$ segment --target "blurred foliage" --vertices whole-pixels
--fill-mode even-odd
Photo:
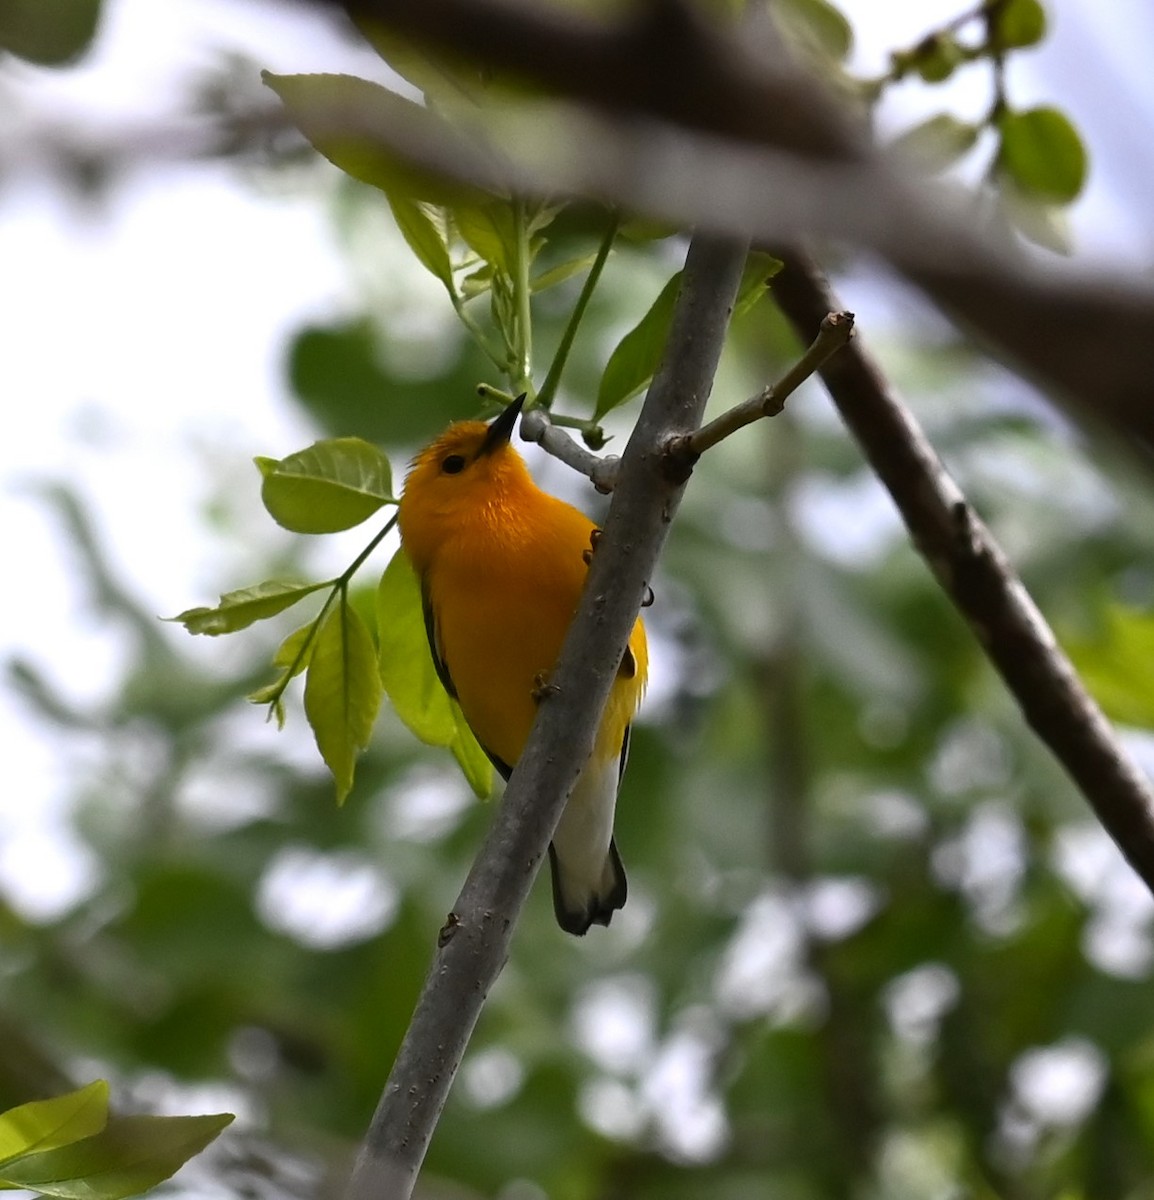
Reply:
[[[660,673],[634,739],[616,837],[630,869],[631,901],[611,927],[578,942],[557,932],[546,887],[536,888],[429,1153],[422,1195],[584,1200],[779,1197],[783,1200],[1154,1196],[1153,907],[1069,784],[1030,735],[973,640],[903,536],[884,495],[814,387],[783,416],[723,444],[700,463],[673,531],[649,619]],[[11,683],[71,747],[60,767],[73,796],[75,829],[96,865],[90,890],[68,913],[38,920],[0,897],[0,1108],[61,1090],[61,1077],[94,1064],[142,1103],[216,1088],[241,1118],[201,1166],[197,1195],[328,1194],[363,1132],[407,1023],[437,934],[489,819],[445,751],[423,746],[390,714],[379,722],[342,810],[318,761],[288,749],[274,758],[247,735],[256,714],[242,703],[294,622],[285,613],[269,637],[235,638],[224,666],[170,637],[119,581],[73,493],[48,495],[69,532],[98,614],[122,649],[116,686],[81,710],[28,660],[10,664]],[[1087,441],[956,341],[913,321],[901,338],[874,347],[1114,714],[1145,727],[1154,708],[1148,658],[1154,531],[1151,482],[1109,448]],[[286,374],[321,436],[373,440],[397,467],[450,417],[476,413],[475,386],[492,364],[457,331],[398,330],[366,294],[365,312],[304,327],[288,349]],[[590,413],[611,351],[654,304],[674,267],[675,244],[622,240],[590,302],[557,396],[559,407]],[[779,374],[798,351],[770,304],[738,318],[713,401],[728,406]],[[533,339],[548,350],[560,344],[581,280],[572,276],[535,301]],[[543,266],[589,257],[588,223],[557,221]],[[242,583],[296,572],[253,534]],[[386,200],[361,186],[343,194],[346,225],[380,221]],[[793,3],[794,20],[821,22],[826,50],[845,53],[831,6]],[[234,622],[278,597],[228,592],[219,619]],[[1003,49],[1031,41],[1029,5],[1014,4],[1015,24],[997,26]],[[630,409],[611,412],[608,433],[624,434]],[[1128,730],[1134,748],[1149,752],[1148,733]],[[373,599],[349,587],[350,612]],[[549,463],[551,485],[575,487]]]

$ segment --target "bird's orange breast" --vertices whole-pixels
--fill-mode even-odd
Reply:
[[[456,689],[461,709],[479,741],[492,753],[511,765],[518,760],[535,716],[534,688],[538,677],[549,674],[556,662],[568,627],[577,607],[588,569],[581,555],[588,549],[592,522],[569,506],[553,500],[543,518],[520,526],[513,536],[490,536],[473,528],[438,552],[426,573],[425,587],[434,615],[442,658]]]

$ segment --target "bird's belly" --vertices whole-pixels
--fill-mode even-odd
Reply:
[[[548,675],[556,663],[575,605],[537,594],[532,604],[512,589],[501,589],[500,594],[464,593],[440,617],[441,641],[445,664],[455,686],[462,712],[479,741],[490,752],[511,766],[518,761],[536,714],[534,691],[539,677]]]

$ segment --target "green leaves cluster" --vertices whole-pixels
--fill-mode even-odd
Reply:
[[[874,100],[887,85],[915,75],[930,84],[942,83],[967,64],[986,63],[991,67],[993,98],[984,117],[971,122],[947,113],[933,115],[898,138],[897,146],[923,167],[935,171],[949,168],[974,150],[987,131],[995,144],[986,169],[987,183],[997,191],[1002,214],[1026,237],[1053,250],[1066,250],[1062,210],[1082,193],[1088,170],[1088,155],[1077,129],[1066,115],[1052,105],[1017,110],[1006,93],[1004,63],[1008,54],[1035,47],[1047,32],[1047,16],[1041,0],[987,0],[925,36],[914,47],[893,52],[888,73],[865,84],[866,97]]]
[[[364,31],[389,65],[423,92],[424,106],[366,80],[334,75],[263,76],[285,105],[291,119],[321,154],[352,177],[382,191],[403,238],[418,261],[442,286],[466,330],[501,376],[503,388],[482,385],[482,394],[506,398],[525,392],[531,406],[551,407],[576,333],[617,234],[617,219],[609,214],[592,221],[600,246],[595,250],[585,241],[573,253],[553,254],[549,236],[565,208],[508,195],[496,182],[491,190],[449,182],[418,161],[421,130],[436,130],[437,144],[454,146],[473,179],[491,178],[500,154],[478,130],[481,107],[502,90],[499,83],[453,64],[434,63],[370,23]],[[591,446],[604,442],[598,423],[611,410],[644,389],[655,370],[677,290],[676,274],[662,291],[647,314],[611,353],[597,390],[597,402],[591,418],[569,417],[564,422],[582,431]],[[532,298],[579,275],[586,276],[556,353],[538,388],[535,377]],[[838,13],[823,0],[805,0],[806,20],[815,6],[827,26],[836,24]],[[633,238],[665,236],[668,231],[634,229]],[[380,131],[406,131],[406,138],[389,137]],[[767,279],[764,256],[755,270]],[[477,302],[488,298],[487,313],[480,312]],[[410,153],[399,148],[398,141],[414,147]],[[759,283],[751,298],[765,294]]]
[[[320,753],[334,779],[338,803],[343,803],[354,785],[356,760],[368,746],[384,693],[388,695],[402,720],[426,743],[450,747],[478,796],[488,796],[492,781],[490,764],[436,677],[426,642],[419,589],[404,553],[398,551],[381,581],[375,613],[376,637],[349,594],[352,577],[395,524],[395,515],[371,540],[345,572],[335,579],[310,583],[270,580],[222,595],[218,606],[191,608],[175,617],[189,633],[213,636],[235,632],[281,614],[315,593],[327,592],[317,616],[285,637],[272,658],[278,677],[249,695],[251,702],[267,706],[282,728],[285,721],[284,695],[293,678],[304,674],[304,710]],[[318,442],[283,459],[257,458],[263,503],[275,522],[296,533],[319,534],[340,532],[362,523],[386,505],[395,505],[389,462],[378,448],[358,438],[335,438]]]
[[[149,1116],[113,1116],[108,1111],[108,1083],[98,1080],[74,1092],[48,1100],[30,1102],[0,1114],[0,1190],[25,1189],[66,1200],[115,1200],[144,1193],[170,1177],[190,1158],[201,1151],[234,1119],[232,1114],[169,1117]]]

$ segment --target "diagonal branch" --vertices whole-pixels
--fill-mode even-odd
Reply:
[[[557,691],[542,704],[529,740],[510,781],[493,824],[444,927],[418,1003],[359,1156],[348,1194],[350,1200],[407,1200],[484,1000],[507,958],[513,930],[568,795],[592,749],[597,725],[686,479],[665,473],[661,450],[668,439],[697,427],[711,386],[745,258],[745,246],[701,236],[691,242],[666,353],[622,460],[621,474],[577,614],[552,679]]]
[[[897,505],[913,539],[947,595],[969,623],[984,650],[1021,707],[1027,721],[1069,773],[1137,873],[1154,892],[1154,789],[1121,745],[1111,725],[1088,693],[996,541],[962,495],[915,421],[888,386],[858,337],[819,371],[842,416]],[[802,338],[812,337],[825,314],[838,304],[818,269],[801,254],[786,252],[786,268],[774,279],[773,296]]]

